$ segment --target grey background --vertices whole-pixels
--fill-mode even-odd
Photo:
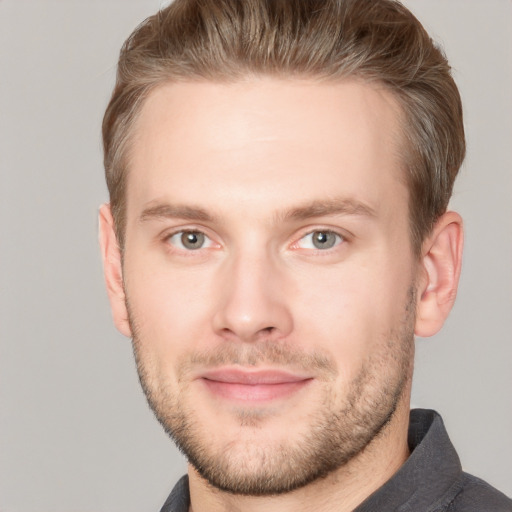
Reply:
[[[81,512],[158,510],[185,464],[150,413],[138,385],[129,341],[118,335],[111,323],[97,244],[97,208],[107,197],[102,174],[100,121],[112,87],[117,54],[121,44],[135,26],[160,6],[158,0],[0,0],[0,512]],[[456,307],[443,332],[430,340],[419,340],[412,405],[435,408],[442,413],[466,470],[483,477],[512,496],[512,183],[512,3],[508,0],[409,0],[408,4],[449,54],[464,99],[469,152],[452,204],[466,218],[466,248],[463,275]]]

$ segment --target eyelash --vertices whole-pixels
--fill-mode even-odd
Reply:
[[[347,238],[342,234],[332,229],[326,229],[318,228],[309,231],[296,240],[292,246],[294,248],[301,249],[310,250],[314,251],[318,253],[328,253],[335,250],[341,245],[346,242]],[[334,235],[336,238],[332,247],[322,248],[317,247],[301,248],[299,245],[300,242],[304,240],[308,237],[314,235],[315,233],[327,235]],[[314,244],[314,240],[310,243]]]
[[[316,228],[305,232],[290,245],[291,249],[310,251],[319,254],[328,254],[336,250],[339,246],[343,245],[348,241],[348,237],[338,231],[331,229]],[[194,253],[198,252],[202,249],[209,249],[216,245],[220,247],[220,244],[216,244],[208,234],[202,229],[196,228],[182,229],[184,228],[167,233],[162,237],[163,241],[167,246],[171,246],[172,250],[176,250],[184,254],[192,255]],[[299,243],[309,236],[310,236],[316,233],[323,233],[329,235],[334,235],[336,238],[334,246],[324,249],[311,247],[307,248],[300,247]],[[171,242],[171,240],[179,235],[182,237],[185,234],[196,234],[203,235],[208,242],[208,246],[206,247],[202,246],[196,249],[191,249],[184,247],[179,247]]]
[[[201,229],[182,229],[166,234],[163,238],[165,243],[172,246],[180,251],[188,253],[193,253],[200,250],[200,249],[209,248],[214,244],[213,240]],[[170,241],[174,238],[178,236],[182,237],[186,234],[195,234],[202,235],[209,242],[207,247],[202,246],[196,249],[191,249],[184,247],[178,247]],[[184,245],[180,242],[182,246]]]

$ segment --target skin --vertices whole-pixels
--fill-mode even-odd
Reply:
[[[100,211],[100,233],[107,285],[116,327],[133,339],[141,379],[151,405],[168,431],[187,421],[185,429],[226,472],[251,477],[267,464],[269,473],[294,473],[281,463],[309,440],[313,429],[333,425],[347,437],[338,448],[354,451],[325,475],[275,496],[231,494],[189,465],[192,509],[196,511],[247,510],[351,510],[393,475],[408,457],[407,432],[413,357],[413,335],[430,336],[441,327],[455,299],[462,249],[461,217],[451,211],[443,215],[423,245],[421,259],[414,256],[409,237],[408,194],[399,157],[401,110],[387,90],[355,81],[331,83],[254,78],[231,84],[203,82],[165,85],[150,93],[135,126],[127,189],[127,218],[123,265],[107,204]],[[193,250],[183,245],[183,231],[205,234],[205,244]],[[312,233],[329,233],[333,246],[327,249],[314,247]],[[359,444],[352,442],[363,423],[374,427]],[[240,372],[242,383],[225,382],[231,379]],[[330,415],[333,410],[341,419],[336,423]],[[271,385],[276,376],[282,386]]]

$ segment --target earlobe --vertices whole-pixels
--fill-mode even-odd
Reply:
[[[105,204],[100,207],[99,214],[99,239],[103,262],[104,273],[106,285],[114,322],[118,330],[124,335],[128,337],[132,336],[128,319],[123,282],[121,252],[118,245],[114,227],[114,223],[109,204]]]
[[[462,261],[463,237],[462,219],[456,212],[447,212],[438,220],[431,234],[425,241],[423,245],[422,270],[418,285],[418,300],[415,332],[416,336],[427,337],[432,336],[441,329],[453,306],[456,297]]]

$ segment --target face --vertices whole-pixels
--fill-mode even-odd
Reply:
[[[123,265],[124,288],[139,375],[152,409],[199,473],[215,486],[232,492],[257,495],[284,492],[304,485],[343,466],[359,454],[389,422],[406,393],[412,365],[415,300],[415,262],[409,238],[408,199],[398,156],[400,115],[398,107],[387,91],[357,82],[321,83],[267,79],[255,79],[233,84],[195,83],[168,84],[151,93],[135,126],[127,186],[126,237]]]

